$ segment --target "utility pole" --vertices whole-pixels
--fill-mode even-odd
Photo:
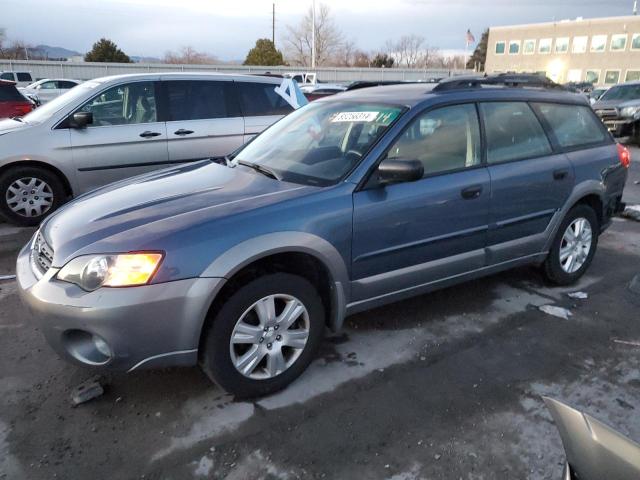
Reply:
[[[316,67],[316,37],[315,39],[316,33],[316,15],[315,0],[313,0],[312,3],[312,42],[311,63],[311,67],[314,71]]]
[[[275,1],[272,5],[272,42],[274,45],[275,47]]]
[[[633,14],[634,16],[637,15],[637,0],[634,0],[633,9]]]

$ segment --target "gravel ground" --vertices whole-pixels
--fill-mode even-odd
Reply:
[[[318,361],[286,391],[254,402],[238,402],[209,383],[197,368],[172,369],[105,376],[105,395],[73,409],[69,392],[92,374],[56,358],[19,302],[14,281],[0,282],[0,478],[15,479],[137,478],[166,479],[218,478],[237,479],[356,478],[401,480],[434,479],[560,478],[564,456],[558,435],[540,397],[547,394],[578,407],[640,441],[640,328],[637,315],[640,299],[626,288],[634,276],[640,274],[640,223],[618,218],[602,237],[593,265],[579,284],[569,288],[548,288],[534,268],[524,268],[486,278],[350,317],[343,333],[326,338]],[[12,273],[16,250],[27,241],[32,231],[0,225],[0,275]],[[633,166],[624,200],[640,205],[640,164]],[[539,310],[546,304],[570,310],[567,320]],[[568,292],[587,292],[587,299],[570,298]]]

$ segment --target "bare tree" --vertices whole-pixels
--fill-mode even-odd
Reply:
[[[316,65],[320,66],[328,64],[332,58],[336,56],[339,49],[343,44],[343,35],[336,25],[331,14],[330,9],[326,4],[321,4],[316,12],[315,32],[316,52]],[[287,26],[287,31],[284,38],[286,59],[293,65],[311,66],[312,36],[312,11],[310,7],[307,13],[297,26]]]
[[[386,46],[386,51],[396,59],[396,65],[400,67],[414,68],[418,67],[423,59],[423,51],[425,47],[425,41],[424,37],[414,34],[401,36],[397,41],[387,41]]]
[[[0,58],[4,58],[4,43],[6,40],[6,32],[5,28],[0,28]]]
[[[164,63],[175,64],[213,64],[218,63],[217,57],[203,52],[199,52],[190,46],[183,46],[178,52],[168,51],[165,54],[164,59]]]
[[[340,45],[337,49],[334,61],[332,62],[335,66],[346,67],[352,67],[355,59],[354,56],[356,52],[356,43],[352,40],[347,40]]]

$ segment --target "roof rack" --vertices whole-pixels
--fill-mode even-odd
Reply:
[[[432,92],[440,92],[453,90],[479,88],[487,86],[518,87],[527,87],[553,89],[564,89],[562,86],[554,82],[545,76],[536,74],[525,74],[503,73],[501,74],[478,76],[466,76],[452,77],[445,79],[440,82],[433,88]]]

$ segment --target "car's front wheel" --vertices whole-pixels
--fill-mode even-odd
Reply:
[[[49,214],[59,207],[66,199],[65,191],[62,182],[55,174],[43,168],[26,166],[7,169],[0,177],[0,217],[4,217],[11,223],[22,226],[36,226]]]
[[[201,365],[207,375],[228,392],[240,397],[254,397],[268,394],[284,388],[301,374],[313,359],[321,341],[325,324],[323,304],[315,288],[305,278],[285,273],[276,273],[260,277],[240,288],[228,298],[208,325],[204,335]]]
[[[543,267],[546,278],[557,285],[567,285],[575,282],[582,276],[590,264],[596,251],[598,239],[598,219],[593,209],[589,205],[580,204],[570,209],[560,226]]]

